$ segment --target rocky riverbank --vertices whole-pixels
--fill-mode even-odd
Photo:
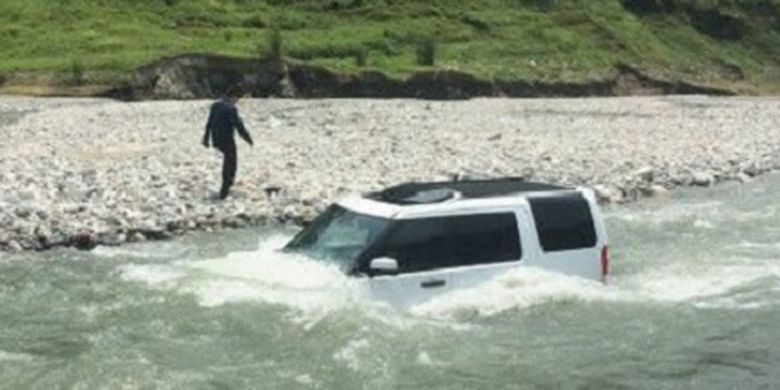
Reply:
[[[215,200],[220,178],[220,154],[200,144],[209,101],[123,103],[107,100],[0,98],[0,250],[30,250],[64,246],[89,247],[152,239],[161,239],[194,230],[209,230],[271,222],[298,222],[310,219],[330,202],[347,193],[367,191],[403,181],[475,177],[520,176],[533,180],[594,187],[603,202],[623,202],[663,193],[678,186],[711,185],[724,180],[743,180],[780,166],[780,99],[685,97],[665,97],[534,100],[493,99],[447,102],[407,100],[244,100],[238,105],[257,144],[253,149],[242,143],[239,148],[239,172],[233,196],[224,202]]]

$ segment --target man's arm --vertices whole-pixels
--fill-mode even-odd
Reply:
[[[210,110],[209,116],[207,122],[204,136],[202,142],[203,145],[208,148],[209,147],[209,143],[212,124],[213,120],[214,113],[213,106]]]
[[[241,118],[238,114],[237,109],[234,109],[234,123],[237,129],[239,134],[245,141],[251,145],[253,145],[253,141],[251,137],[247,131]]]

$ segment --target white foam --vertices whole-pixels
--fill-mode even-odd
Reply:
[[[187,275],[181,268],[172,265],[158,264],[136,264],[132,263],[119,266],[118,269],[123,280],[130,281],[144,282],[150,285],[157,285],[172,282]]]
[[[605,213],[605,218],[632,222],[640,221],[644,223],[661,224],[694,218],[705,214],[712,215],[722,209],[724,202],[720,201],[707,201],[698,203],[680,202],[667,204],[660,208],[637,208],[615,209]]]
[[[714,229],[717,225],[711,221],[703,219],[696,219],[694,222],[694,227],[701,229]]]
[[[314,384],[314,381],[310,374],[302,374],[295,377],[294,380],[296,382],[303,385],[310,386]]]
[[[368,340],[364,338],[351,340],[343,347],[334,353],[333,357],[335,360],[344,362],[348,368],[354,371],[360,371],[361,365],[360,354],[369,348],[370,344]]]
[[[507,273],[478,286],[454,291],[441,295],[410,309],[413,314],[421,316],[431,316],[437,318],[445,318],[463,321],[478,317],[492,316],[513,309],[523,309],[553,301],[562,301],[571,299],[588,300],[614,300],[618,298],[613,289],[598,282],[564,275],[534,268],[522,268]]]
[[[348,278],[337,267],[323,262],[317,262],[303,256],[284,253],[278,251],[285,242],[276,237],[262,243],[257,251],[233,252],[222,258],[205,260],[187,264],[188,267],[205,271],[213,275],[236,279],[250,280],[266,286],[302,290],[315,290],[346,283]]]
[[[31,362],[35,358],[31,355],[22,353],[16,353],[0,350],[0,362]]]
[[[415,363],[416,365],[432,367],[439,366],[447,366],[450,364],[448,363],[438,361],[430,356],[429,352],[422,350],[424,351],[420,351],[415,359]]]
[[[333,265],[301,256],[280,252],[280,248],[288,241],[289,237],[279,235],[264,239],[257,250],[233,252],[223,257],[198,261],[180,261],[170,264],[128,264],[117,267],[123,280],[144,282],[153,287],[168,289],[184,294],[191,294],[195,296],[199,304],[205,307],[215,307],[228,304],[252,302],[283,305],[294,310],[287,315],[288,320],[310,327],[334,311],[357,306],[367,301],[362,283],[354,278],[350,278]]]
[[[654,274],[642,274],[632,280],[628,285],[636,289],[638,293],[657,301],[680,303],[687,302],[724,295],[740,287],[769,276],[777,276],[776,271],[770,267],[759,265],[725,265],[723,266],[711,266],[704,269],[686,269],[682,267],[672,267],[659,271]]]
[[[642,303],[689,305],[700,308],[728,308],[749,310],[780,303],[776,298],[765,300],[763,293],[753,297],[739,291],[766,278],[780,279],[779,267],[767,263],[762,264],[712,266],[700,269],[687,269],[683,267],[670,267],[648,273],[641,273],[625,278],[617,278],[613,284],[607,285],[598,282],[532,268],[523,268],[509,272],[483,284],[474,287],[451,291],[409,309],[411,313],[418,316],[459,321],[466,321],[480,317],[489,317],[511,310],[521,310],[548,303],[572,301]]]
[[[154,243],[159,246],[154,250],[135,248],[133,245],[125,247],[115,246],[99,246],[93,249],[90,253],[96,256],[106,258],[129,257],[143,259],[163,259],[173,257],[180,253],[180,250],[175,251],[169,250],[160,250],[161,243]]]
[[[763,243],[759,242],[755,242],[747,240],[742,240],[739,244],[730,246],[730,248],[737,248],[760,249],[780,249],[780,242]]]
[[[207,260],[186,264],[189,269],[200,273],[204,278],[184,287],[188,291],[195,293],[203,306],[215,306],[235,302],[254,301],[288,305],[309,312],[341,306],[358,298],[360,294],[356,281],[349,278],[334,265],[314,260],[298,255],[283,253],[279,250],[289,238],[282,236],[276,236],[263,241],[257,251],[233,252],[223,258]]]

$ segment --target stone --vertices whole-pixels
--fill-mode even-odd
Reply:
[[[240,218],[235,217],[231,217],[222,222],[225,227],[236,228],[243,228],[247,226],[246,221]]]
[[[762,169],[755,163],[751,163],[748,166],[743,169],[744,173],[751,177],[754,177],[758,175],[762,172]]]
[[[653,167],[647,166],[646,166],[634,172],[632,176],[633,176],[643,181],[648,182],[652,182],[654,178],[655,174],[655,170]]]
[[[669,190],[663,186],[655,184],[655,185],[650,186],[650,188],[649,188],[651,196],[662,196],[668,194]]]
[[[49,218],[49,214],[46,210],[38,209],[35,213],[40,220],[46,220]]]
[[[105,232],[98,235],[97,240],[101,245],[112,246],[116,246],[120,245],[125,242],[126,236],[122,234],[115,231],[111,231],[109,232]]]
[[[37,195],[35,191],[31,190],[21,190],[16,193],[20,201],[32,201],[37,199]]]
[[[31,208],[27,207],[17,207],[15,210],[15,214],[20,218],[26,219],[30,217],[31,216],[33,211]]]
[[[40,240],[44,241],[48,241],[52,235],[51,231],[47,226],[43,225],[38,225],[35,229],[35,236]]]
[[[7,243],[7,245],[8,249],[13,252],[19,252],[25,249],[23,247],[17,240],[12,240]]]
[[[107,217],[106,216],[105,221],[106,223],[113,226],[119,227],[127,225],[126,221],[120,217],[115,215],[111,215]]]
[[[97,244],[92,234],[85,232],[81,232],[71,237],[70,241],[70,245],[78,249],[83,250],[90,250],[95,248]]]
[[[289,205],[284,208],[282,213],[282,217],[289,220],[290,219],[297,217],[299,214],[298,208],[294,205]]]
[[[140,232],[132,232],[128,237],[127,241],[130,242],[143,242],[147,240],[146,236],[142,233]]]
[[[697,172],[692,173],[692,184],[698,186],[709,186],[713,184],[715,180],[713,175],[711,173],[703,172]]]
[[[616,203],[622,201],[622,192],[617,188],[605,185],[597,185],[593,187],[598,202],[603,203]]]
[[[736,180],[742,183],[749,183],[753,181],[753,180],[751,176],[743,172],[741,172],[736,175]]]

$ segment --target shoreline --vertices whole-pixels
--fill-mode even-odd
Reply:
[[[512,176],[567,185],[584,185],[595,189],[602,202],[622,203],[663,194],[676,188],[713,185],[726,181],[745,181],[780,167],[780,99],[690,96],[566,99],[526,99],[484,98],[455,102],[394,99],[335,99],[317,100],[249,99],[239,102],[239,110],[257,144],[253,150],[239,140],[239,168],[232,196],[223,202],[213,200],[219,186],[221,161],[218,153],[199,144],[210,101],[170,101],[127,103],[98,99],[0,97],[0,132],[7,135],[0,149],[0,251],[41,250],[65,246],[81,248],[169,238],[189,232],[308,221],[335,199],[353,192],[364,192],[405,181]]]
[[[23,72],[0,79],[0,95],[51,97],[111,98],[123,101],[188,100],[217,98],[237,84],[243,85],[246,93],[255,98],[281,97],[286,98],[320,99],[339,98],[461,100],[483,97],[505,98],[600,97],[674,95],[734,96],[756,94],[760,89],[754,86],[721,80],[704,81],[689,77],[657,74],[626,63],[616,63],[601,74],[581,78],[493,77],[444,67],[394,74],[374,69],[366,69],[350,72],[340,71],[290,58],[249,58],[200,53],[190,53],[159,59],[128,72],[111,76],[104,74],[80,75],[78,81],[60,74],[42,72]]]

